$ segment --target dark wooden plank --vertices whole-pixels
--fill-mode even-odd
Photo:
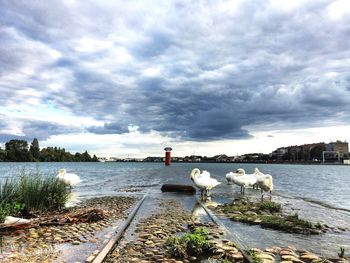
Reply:
[[[193,186],[188,185],[170,184],[163,184],[161,188],[161,191],[164,192],[180,192],[192,194],[195,194],[196,190]]]

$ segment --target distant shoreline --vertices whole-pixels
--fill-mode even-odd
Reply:
[[[244,162],[227,162],[221,161],[223,162],[217,161],[189,161],[183,162],[173,161],[170,163],[174,164],[191,163],[208,163],[215,164],[213,163],[222,164],[280,164],[301,165],[342,165],[346,166],[347,164],[336,162],[324,162],[326,163],[318,162],[268,162],[264,161],[258,162],[260,161]],[[107,161],[103,162],[97,161],[47,161],[32,162],[28,161],[23,162],[19,161],[0,161],[0,163],[165,163],[162,161],[142,161],[132,160],[124,161],[121,160],[117,161]]]

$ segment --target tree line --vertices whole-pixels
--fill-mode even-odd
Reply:
[[[98,162],[96,155],[90,156],[90,154],[86,151],[82,153],[77,152],[73,154],[67,151],[63,148],[57,147],[47,147],[40,150],[39,145],[39,141],[35,137],[30,145],[24,140],[11,140],[5,143],[5,149],[0,148],[0,161],[17,162],[81,162]]]

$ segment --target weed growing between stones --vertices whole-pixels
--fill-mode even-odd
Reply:
[[[207,239],[208,235],[208,231],[204,228],[198,228],[192,233],[186,233],[179,237],[170,237],[166,242],[166,244],[169,254],[177,258],[186,258],[192,256],[197,256],[195,257],[201,256],[204,254],[208,254],[212,248],[210,244]]]

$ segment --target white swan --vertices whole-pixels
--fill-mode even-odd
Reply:
[[[258,180],[260,176],[264,176],[265,174],[261,172],[260,171],[258,168],[255,168],[254,173],[255,176],[256,174],[257,178]],[[256,186],[256,189],[260,189],[259,188],[258,184],[255,184],[253,187],[254,190]]]
[[[231,172],[227,174],[226,173],[226,178],[229,183],[233,183],[240,186],[241,188],[241,193],[243,193],[244,194],[246,186],[247,187],[253,187],[257,182],[257,176],[254,174],[245,174],[245,170],[241,168],[240,168],[238,169],[237,169],[236,173]]]
[[[237,169],[235,173],[231,172],[227,173],[226,175],[226,179],[229,185],[230,185],[234,184],[233,180],[234,176],[238,176],[243,175],[245,174],[245,170],[241,168],[240,168],[238,169]]]
[[[270,192],[270,199],[272,198],[273,184],[273,177],[269,174],[264,174],[260,172],[260,174],[261,175],[257,176],[257,183],[256,183],[261,189],[261,198],[263,199],[264,194],[264,190],[266,192]]]
[[[211,195],[210,194],[210,190],[221,183],[219,182],[215,179],[210,177],[210,173],[209,172],[204,170],[201,174],[200,171],[198,168],[194,168],[191,173],[191,179],[197,188],[201,189],[201,196],[203,197],[204,193],[207,196]]]
[[[264,173],[260,172],[261,171],[257,168],[255,168],[254,174],[258,176],[265,175]]]
[[[57,177],[58,178],[63,181],[70,186],[73,186],[81,182],[81,180],[79,176],[73,173],[67,173],[65,169],[60,169],[58,174]]]

